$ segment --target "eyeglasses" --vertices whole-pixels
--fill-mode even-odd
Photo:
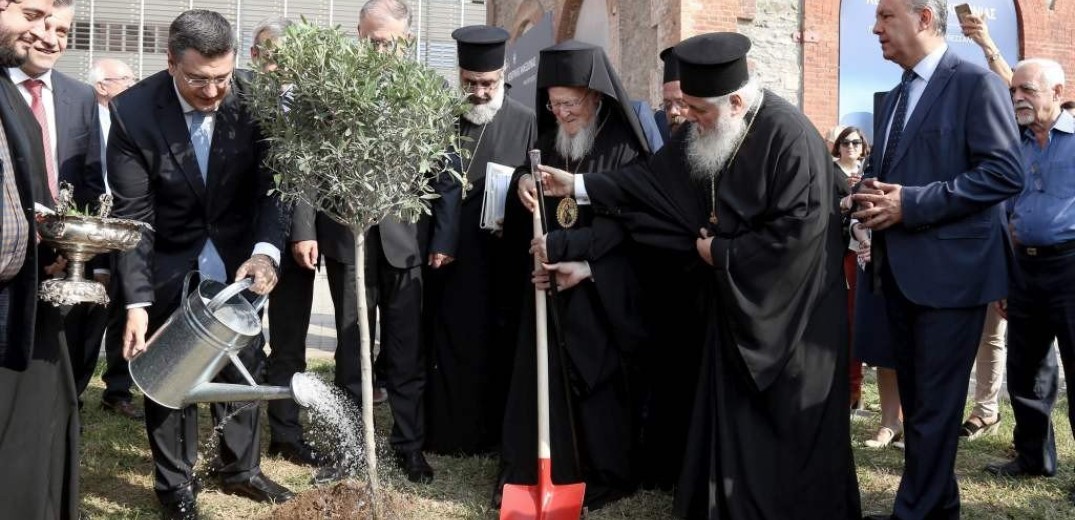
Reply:
[[[211,78],[191,77],[177,67],[184,80],[190,87],[197,88],[205,88],[211,83],[220,89],[229,83],[232,75],[230,72],[222,76]]]
[[[488,91],[494,90],[499,84],[501,80],[500,78],[493,80],[476,80],[464,79],[461,81],[461,85],[464,91],[470,93],[476,92],[477,90],[482,89]]]
[[[118,77],[106,77],[101,79],[101,81],[105,82],[120,81],[118,82],[130,83],[134,82],[134,78],[131,76],[120,76]]]
[[[564,111],[573,112],[580,107],[589,95],[587,94],[575,100],[558,102],[547,102],[545,106],[550,112]]]
[[[666,112],[671,112],[674,108],[680,111],[684,111],[688,109],[688,105],[682,100],[668,100],[663,102],[663,107]]]
[[[855,139],[851,140],[845,139],[840,142],[840,145],[848,147],[857,146],[861,146],[863,143],[863,141],[859,139]]]

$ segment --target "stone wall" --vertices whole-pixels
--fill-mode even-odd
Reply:
[[[802,47],[797,41],[801,25],[800,0],[757,0],[751,19],[740,17],[738,21],[738,32],[749,37],[753,43],[749,55],[754,74],[764,86],[797,106],[801,106],[802,76]]]

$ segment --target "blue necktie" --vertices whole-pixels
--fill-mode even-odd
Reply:
[[[208,187],[207,180],[209,156],[212,136],[206,113],[196,110],[192,114],[190,130],[190,138],[193,146],[203,182]],[[211,279],[223,282],[227,281],[226,269],[221,257],[213,244],[211,239],[207,239],[198,259],[199,271],[203,279]]]
[[[910,84],[918,75],[912,70],[908,69],[903,74],[901,82],[898,88],[899,99],[893,116],[885,147],[881,169],[878,176],[878,180],[885,180],[899,144],[906,119]]]
[[[203,181],[207,179],[209,152],[211,144],[211,136],[207,119],[206,113],[196,110],[192,112],[192,119],[190,129],[190,136],[200,170]]]

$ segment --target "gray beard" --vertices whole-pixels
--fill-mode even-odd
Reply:
[[[475,125],[484,125],[492,122],[504,102],[504,87],[497,89],[497,92],[489,102],[477,105],[472,105],[469,111],[462,116]]]
[[[580,160],[590,151],[593,146],[596,135],[595,125],[597,117],[595,116],[589,125],[583,126],[573,137],[567,134],[562,127],[558,127],[556,139],[556,151],[563,157],[569,160],[574,161]]]
[[[735,152],[736,145],[747,130],[746,123],[743,117],[735,118],[722,116],[717,122],[715,128],[705,133],[696,125],[691,126],[688,138],[686,153],[692,179],[702,181],[708,180],[719,172]]]

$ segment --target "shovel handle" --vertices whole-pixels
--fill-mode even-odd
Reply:
[[[551,457],[550,435],[549,390],[549,372],[548,349],[547,306],[546,294],[535,286],[536,354],[537,377],[538,439],[538,458],[547,459]],[[533,223],[535,238],[543,235],[540,211],[535,210],[533,214]],[[535,252],[534,262],[536,270],[543,268]],[[550,283],[555,283],[554,278]]]

